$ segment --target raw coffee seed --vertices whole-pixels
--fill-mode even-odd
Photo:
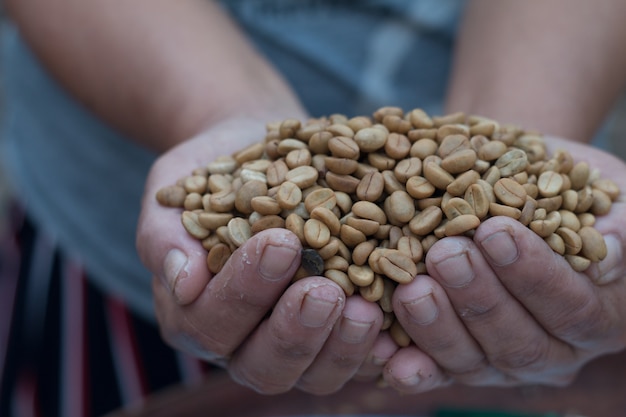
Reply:
[[[476,228],[480,223],[480,219],[476,216],[472,214],[462,214],[448,221],[445,226],[445,236],[454,236],[463,234],[467,232]]]
[[[235,217],[229,221],[227,225],[230,239],[231,242],[237,247],[241,246],[244,243],[252,236],[251,228],[249,222],[244,219],[239,217]]]
[[[409,157],[411,158],[404,159],[398,162],[393,171],[396,177],[400,182],[405,183],[408,179],[421,173],[422,163],[420,159],[415,157]]]
[[[335,136],[328,142],[328,146],[332,156],[339,158],[345,158],[355,160],[359,158],[360,154],[360,149],[358,144],[350,137],[340,136]]]
[[[382,174],[378,171],[373,171],[367,173],[362,177],[356,190],[357,197],[361,200],[373,202],[378,200],[382,196],[384,189],[384,180]]]
[[[481,219],[485,218],[489,212],[490,200],[487,193],[484,187],[477,183],[469,186],[465,193],[464,200],[470,205],[473,210],[473,214],[474,214]]]
[[[286,222],[284,218],[278,215],[265,215],[252,223],[251,228],[252,235],[261,231],[273,228],[286,228]]]
[[[336,237],[332,236],[328,244],[318,250],[318,254],[325,260],[329,259],[337,254],[339,250],[339,244],[340,240]]]
[[[209,271],[215,274],[219,273],[228,259],[231,255],[231,251],[228,245],[222,243],[218,243],[211,248],[207,255],[207,264]]]
[[[355,133],[354,139],[357,144],[362,152],[373,152],[383,148],[386,142],[387,138],[387,134],[383,131],[379,129],[373,127],[371,128],[364,128]]]
[[[341,271],[332,269],[329,269],[324,272],[325,277],[330,279],[340,286],[343,290],[346,296],[352,296],[355,291],[355,286],[350,280],[346,272]]]
[[[423,169],[423,176],[435,187],[441,190],[445,190],[454,180],[454,176],[447,171],[434,161],[430,161],[428,162],[424,162]]]
[[[432,128],[434,125],[432,118],[421,109],[415,109],[409,112],[409,120],[414,128],[418,129],[427,128]]]
[[[475,215],[475,212],[471,205],[466,200],[456,197],[452,197],[443,207],[443,211],[447,219],[451,220],[461,215]]]
[[[607,247],[602,235],[596,230],[591,227],[584,226],[578,232],[578,233],[582,241],[582,246],[580,254],[592,262],[598,262],[606,257],[607,253]]]
[[[355,286],[362,287],[366,287],[370,285],[374,282],[375,275],[369,266],[365,265],[360,266],[353,264],[348,267],[347,273],[350,279]]]
[[[382,297],[384,293],[384,281],[383,277],[379,274],[374,274],[374,279],[372,283],[368,286],[359,288],[359,294],[366,300],[370,302],[375,302],[379,301]]]
[[[378,231],[380,224],[377,222],[372,220],[359,218],[351,216],[347,216],[345,219],[345,224],[348,225],[361,232],[366,236],[375,235]]]
[[[494,184],[493,188],[496,198],[505,205],[518,208],[523,206],[526,200],[526,191],[521,184],[510,178],[502,178]]]
[[[184,227],[188,233],[197,239],[202,240],[209,236],[210,231],[199,224],[198,214],[194,212],[190,211],[183,211],[181,219]]]
[[[410,283],[417,274],[417,266],[408,256],[398,250],[391,249],[384,252],[380,257],[377,263],[382,273],[391,279],[401,284]]]
[[[540,194],[545,197],[552,197],[558,195],[561,191],[564,183],[563,178],[560,174],[553,171],[544,171],[539,177],[537,183],[538,189]]]
[[[309,187],[315,184],[318,178],[318,171],[314,168],[310,166],[301,166],[290,170],[285,174],[285,179],[297,185],[300,189],[304,189]]]
[[[176,185],[172,185],[163,188],[158,191],[156,195],[156,199],[161,205],[169,207],[183,207],[187,192],[184,187]]]
[[[346,259],[337,255],[325,260],[324,261],[323,270],[334,269],[339,270],[345,272],[347,272],[350,265]]]
[[[265,182],[257,180],[252,180],[243,184],[236,193],[235,200],[235,206],[236,210],[244,214],[251,214],[254,210],[252,206],[251,201],[254,197],[267,195],[267,185]]]
[[[443,216],[443,212],[439,206],[431,206],[426,208],[416,215],[409,223],[410,231],[419,236],[424,236],[429,234],[441,223]]]
[[[404,254],[410,257],[412,261],[416,263],[422,260],[423,254],[423,250],[422,245],[417,237],[413,236],[402,236],[397,243],[397,249]]]
[[[296,208],[298,204],[302,201],[302,192],[301,188],[294,183],[290,181],[284,181],[279,187],[278,191],[276,195],[276,200],[282,209],[286,210],[290,210]]]
[[[318,220],[314,219],[310,219],[305,222],[304,227],[304,235],[306,243],[311,247],[317,249],[322,247],[326,245],[329,241],[331,236],[329,227],[322,222]]]
[[[453,182],[449,184],[446,188],[446,192],[451,195],[456,196],[460,196],[464,194],[470,185],[474,184],[480,178],[480,174],[474,170],[469,170],[457,176]]]
[[[526,169],[528,165],[528,157],[526,153],[520,149],[512,149],[504,154],[499,158],[495,161],[495,166],[499,168],[501,177],[508,177],[516,174]]]
[[[341,225],[340,221],[335,214],[331,210],[326,207],[319,206],[314,208],[310,213],[311,219],[315,219],[320,221],[326,225],[329,228],[331,235],[335,236],[339,234],[340,232]]]
[[[489,214],[492,216],[504,216],[512,218],[518,220],[521,216],[521,210],[515,207],[507,206],[506,204],[490,203],[489,208]]]
[[[323,274],[324,270],[324,261],[317,251],[313,249],[306,248],[301,250],[301,264],[308,274],[312,276],[318,276]]]
[[[374,239],[371,239],[364,242],[360,243],[353,248],[352,255],[352,259],[354,264],[358,265],[362,265],[366,264],[370,254],[376,248],[378,241]]]
[[[394,320],[389,330],[389,333],[391,337],[396,344],[401,347],[406,347],[410,345],[411,341],[410,337],[398,321]]]
[[[596,217],[609,213],[613,203],[620,198],[620,188],[585,161],[575,161],[567,150],[558,150],[550,157],[541,134],[486,118],[462,113],[432,116],[419,109],[404,112],[400,107],[386,106],[368,116],[348,117],[338,114],[303,121],[292,119],[267,124],[266,133],[258,141],[231,155],[222,156],[202,167],[190,167],[189,175],[157,191],[156,198],[160,205],[178,209],[185,232],[200,241],[207,254],[207,269],[214,274],[218,273],[235,250],[254,234],[272,228],[284,228],[295,234],[302,244],[301,265],[292,280],[314,275],[324,276],[340,285],[347,297],[357,293],[366,300],[378,304],[385,317],[384,327],[401,346],[413,343],[394,317],[392,299],[396,285],[410,283],[417,274],[428,273],[423,257],[438,239],[458,235],[470,236],[482,222],[493,216],[506,216],[515,219],[545,240],[555,253],[561,254],[573,270],[581,272],[608,255],[605,239],[594,227]]]
[[[192,211],[203,208],[202,197],[199,193],[192,192],[194,193],[189,193],[185,198],[183,205],[186,211],[187,210]]]
[[[304,200],[304,203],[307,210],[310,214],[316,207],[323,207],[332,210],[336,205],[336,196],[333,190],[329,188],[320,188],[313,191],[306,196]]]
[[[345,158],[329,157],[325,157],[324,162],[324,169],[332,172],[339,175],[349,175],[354,173],[358,168],[358,161],[353,159]]]
[[[263,215],[275,215],[279,214],[282,210],[282,208],[278,202],[274,198],[267,196],[257,196],[252,198],[250,202],[253,210]]]
[[[413,176],[407,180],[406,185],[406,191],[414,198],[418,200],[424,199],[429,197],[434,194],[436,190],[433,184],[432,184],[425,178],[421,176]]]

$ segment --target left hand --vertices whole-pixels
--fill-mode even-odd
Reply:
[[[572,381],[583,366],[595,357],[622,350],[626,347],[626,265],[625,261],[626,235],[626,165],[616,157],[591,147],[551,138],[549,142],[550,151],[566,147],[576,160],[585,160],[593,167],[601,169],[602,177],[612,179],[621,188],[621,196],[615,201],[609,214],[598,218],[594,227],[604,235],[608,250],[607,258],[582,273],[575,272],[561,255],[555,254],[540,237],[517,221],[504,217],[494,217],[480,225],[473,238],[453,237],[442,239],[431,248],[426,258],[429,275],[420,275],[410,284],[398,286],[394,294],[394,312],[415,344],[389,355],[384,370],[384,380],[399,391],[410,393],[422,392],[453,383],[480,386],[508,386],[532,384],[566,385]],[[394,352],[386,345],[386,352]]]

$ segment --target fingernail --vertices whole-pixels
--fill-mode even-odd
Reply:
[[[327,286],[322,286],[311,289],[303,298],[300,310],[300,321],[303,326],[315,328],[325,326],[337,306],[339,298],[339,294],[333,287]]]
[[[186,268],[188,261],[187,256],[181,251],[177,249],[171,249],[167,254],[164,260],[164,264],[163,265],[165,278],[171,292],[175,292],[176,282],[182,277],[186,276],[185,266]]]
[[[372,326],[372,323],[364,322],[359,321],[351,319],[347,317],[343,317],[340,327],[340,336],[342,340],[348,343],[353,344],[363,343],[368,333]]]
[[[265,279],[269,281],[276,281],[285,278],[285,275],[296,258],[297,253],[293,248],[280,246],[268,245],[264,249],[259,267],[259,274]]]
[[[403,303],[410,316],[411,319],[418,324],[423,325],[428,325],[435,321],[438,315],[438,309],[432,293],[426,295],[409,302]]]
[[[511,264],[518,258],[519,254],[517,246],[512,236],[507,231],[500,231],[492,234],[480,242],[482,248],[483,248],[490,259],[491,263],[497,266],[505,266]]]
[[[467,252],[463,251],[455,255],[451,255],[434,264],[436,269],[439,274],[444,285],[455,288],[459,288],[467,285],[474,279],[474,273],[466,253]]]

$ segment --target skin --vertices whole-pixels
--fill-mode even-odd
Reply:
[[[6,6],[39,57],[64,86],[95,113],[143,145],[162,153],[148,174],[136,244],[143,263],[152,271],[156,314],[163,338],[173,346],[225,367],[236,381],[268,395],[296,388],[320,395],[338,390],[351,378],[370,379],[381,373],[392,388],[409,393],[423,392],[452,383],[507,386],[535,382],[561,385],[571,380],[584,363],[599,355],[624,349],[626,330],[620,322],[625,298],[621,202],[597,226],[611,238],[609,258],[591,273],[591,279],[607,281],[604,286],[594,286],[585,274],[576,274],[528,231],[501,217],[480,225],[473,240],[452,237],[437,244],[427,255],[430,276],[420,276],[410,284],[400,287],[393,297],[399,318],[416,344],[400,350],[385,333],[379,334],[382,318],[379,308],[356,297],[345,298],[337,285],[320,277],[309,277],[288,286],[299,262],[300,244],[290,232],[272,229],[251,238],[231,257],[223,271],[213,277],[206,271],[205,254],[198,242],[180,231],[179,212],[159,206],[153,196],[159,188],[173,183],[193,168],[263,138],[265,122],[293,117],[305,120],[307,115],[281,76],[254,50],[228,18],[213,3],[201,0],[119,2],[108,0],[8,0]],[[567,1],[567,13],[562,13],[563,2],[542,1],[540,10],[535,2],[473,2],[467,14],[451,80],[448,109],[491,116],[578,141],[589,140],[623,86],[626,67],[621,52],[623,4],[620,0],[599,2]],[[586,147],[572,147],[572,153],[620,179],[626,171],[624,165],[609,155]],[[444,254],[458,262],[469,256],[474,279],[462,285],[445,285],[462,268],[466,279],[468,269],[459,264],[443,265]],[[517,244],[516,256],[501,252],[488,255],[494,237],[509,235]],[[437,313],[424,320],[424,295],[435,301]]]

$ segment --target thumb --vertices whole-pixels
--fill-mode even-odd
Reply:
[[[136,235],[136,247],[143,264],[157,277],[171,293],[178,304],[185,305],[194,301],[206,286],[211,276],[206,264],[206,252],[199,240],[188,234],[181,222],[182,209],[161,206],[156,197],[157,191],[164,186],[175,184],[178,179],[189,175],[190,166],[200,166],[200,164],[185,158],[184,153],[174,150],[164,155],[155,162],[147,178]]]

